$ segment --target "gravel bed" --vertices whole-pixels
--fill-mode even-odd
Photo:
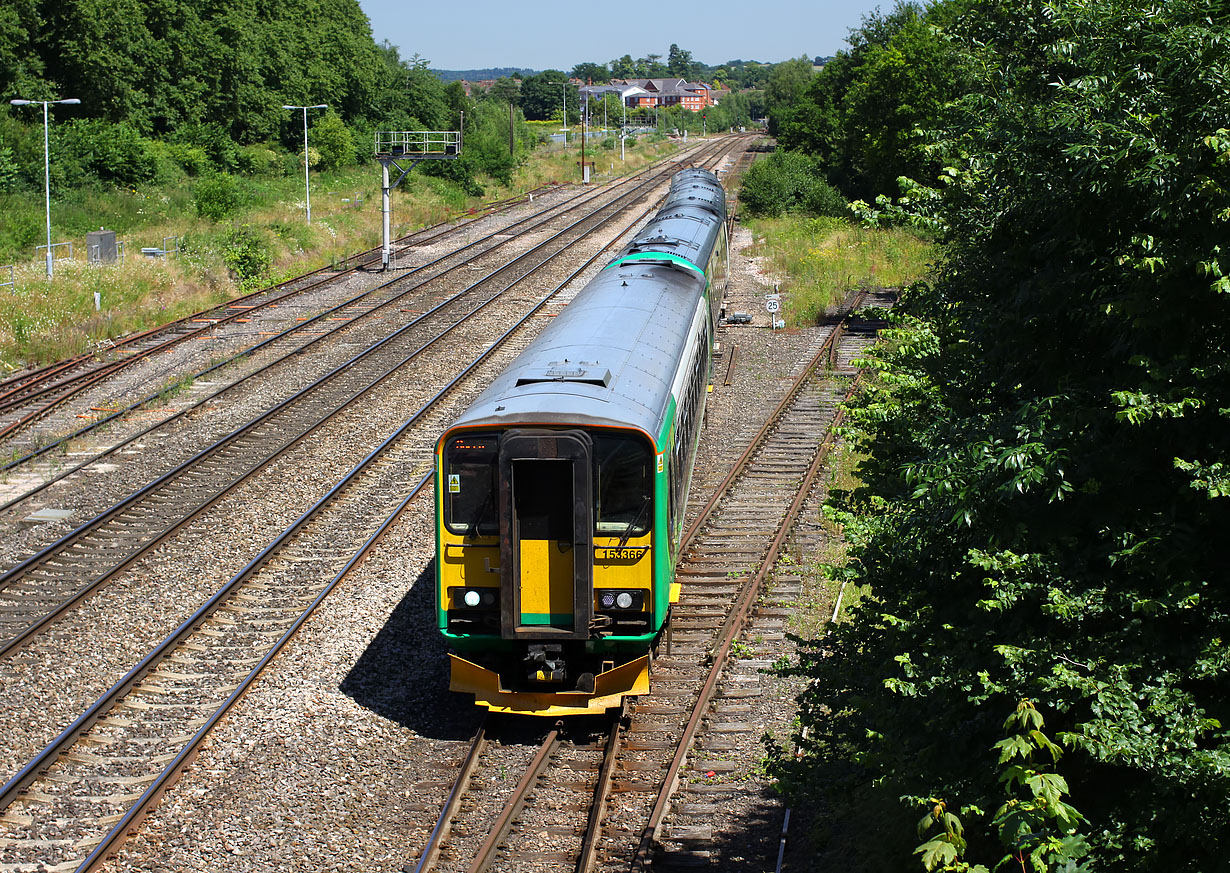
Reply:
[[[13,738],[0,755],[0,764],[9,774],[55,736],[88,703],[121,676],[153,644],[168,633],[382,439],[456,373],[461,363],[448,349],[483,347],[550,287],[562,280],[571,269],[562,264],[548,267],[538,279],[505,293],[474,322],[448,339],[447,349],[412,365],[413,378],[393,379],[359,405],[288,453],[133,567],[68,621],[52,629],[12,662],[0,663],[0,731]],[[420,449],[425,467],[429,466],[433,438],[545,323],[545,319],[532,319],[526,330],[479,372],[425,430]],[[602,239],[580,247],[596,250]]]

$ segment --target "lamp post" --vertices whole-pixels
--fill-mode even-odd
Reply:
[[[303,121],[305,144],[305,201],[307,222],[310,226],[311,220],[310,197],[310,184],[308,172],[309,168],[308,161],[308,144],[307,109],[324,109],[328,108],[328,104],[319,104],[306,106],[290,105],[283,104],[282,109],[294,110],[298,109],[303,111]]]
[[[18,99],[10,100],[11,105],[18,106],[29,105],[41,103],[43,107],[45,167],[46,236],[47,241],[46,256],[46,268],[48,279],[53,278],[53,258],[51,244],[51,233],[49,183],[49,115],[48,108],[49,104],[80,104],[80,100],[76,98],[45,101]]]

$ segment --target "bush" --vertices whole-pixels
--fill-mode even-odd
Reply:
[[[281,154],[265,144],[255,144],[242,147],[236,152],[236,162],[238,171],[248,174],[268,174],[276,168],[280,168],[282,159]]]
[[[752,214],[778,217],[787,213],[842,216],[847,214],[846,202],[839,192],[825,182],[817,161],[797,152],[779,151],[752,165],[744,175],[740,195],[740,203]]]
[[[14,159],[12,149],[6,146],[0,145],[0,193],[8,193],[16,190],[19,182],[19,167]]]
[[[224,174],[218,174],[202,180],[197,184],[195,195],[195,206],[198,216],[214,221],[221,221],[234,213],[240,204],[239,193],[231,176]]]
[[[28,259],[34,256],[33,247],[44,242],[44,224],[42,214],[34,211],[22,211],[13,209],[6,210],[5,219],[0,224],[0,263],[8,263],[12,260]]]
[[[244,285],[251,286],[258,284],[267,274],[272,262],[272,256],[267,243],[262,234],[250,225],[244,224],[233,229],[224,236],[222,257],[224,262],[234,277]]]
[[[207,124],[192,124],[181,127],[176,133],[176,143],[200,149],[206,155],[209,167],[227,172],[234,172],[238,167],[238,148],[227,131],[217,125]]]
[[[354,143],[349,130],[346,125],[336,113],[329,111],[311,129],[310,146],[319,152],[318,170],[330,170],[354,164],[356,159]]]
[[[190,176],[199,176],[208,172],[213,167],[205,150],[198,147],[182,143],[170,143],[166,145],[168,155]]]
[[[69,184],[79,185],[81,180],[73,176],[85,175],[98,181],[130,187],[154,181],[157,177],[159,164],[156,145],[143,137],[135,127],[125,122],[113,123],[95,119],[89,120],[73,119],[60,124],[56,129],[57,162],[69,177]]]
[[[425,176],[443,179],[452,183],[466,195],[475,196],[482,196],[486,191],[475,178],[473,162],[469,156],[463,154],[460,158],[449,160],[428,160],[422,162],[422,172]]]

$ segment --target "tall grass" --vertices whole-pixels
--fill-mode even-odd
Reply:
[[[311,176],[312,225],[306,225],[302,175],[235,176],[241,207],[230,219],[216,223],[195,214],[193,181],[145,190],[76,189],[52,195],[53,241],[74,239],[77,260],[58,262],[51,282],[32,247],[44,238],[41,198],[26,194],[0,195],[0,217],[30,225],[23,244],[28,260],[15,263],[15,287],[0,288],[0,369],[10,370],[80,354],[104,340],[157,325],[212,306],[251,289],[336,262],[381,242],[380,170],[375,162]],[[543,146],[518,168],[509,187],[483,178],[484,196],[468,197],[452,182],[413,171],[392,194],[392,232],[396,236],[461,215],[489,201],[529,190],[551,181],[579,181],[579,149]],[[596,180],[631,171],[677,147],[674,143],[642,144],[627,149],[627,161],[620,163],[618,151],[595,149]],[[125,244],[126,258],[120,265],[91,267],[85,264],[84,233],[102,226],[114,230]],[[265,272],[244,277],[228,266],[227,253],[239,230],[270,264]],[[182,252],[176,258],[151,260],[140,256],[141,247],[161,248],[169,237],[176,237]],[[101,310],[94,310],[94,291],[100,294]]]
[[[796,326],[815,324],[853,289],[862,286],[898,287],[925,277],[934,254],[933,243],[908,230],[896,228],[868,229],[839,218],[806,218],[788,216],[781,218],[761,218],[747,221],[756,239],[750,254],[767,259],[769,271],[779,277],[779,287],[783,294],[783,310],[787,323]]]

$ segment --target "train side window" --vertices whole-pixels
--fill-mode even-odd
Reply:
[[[709,335],[707,321],[698,337],[691,360],[691,371],[683,389],[678,408],[675,429],[675,440],[671,450],[671,486],[669,512],[670,528],[673,532],[678,530],[686,501],[692,459],[700,421],[700,408],[705,398],[705,388],[707,379],[706,356]]]
[[[594,511],[595,533],[599,535],[640,536],[647,532],[652,522],[652,477],[653,453],[643,439],[637,437],[594,434]]]
[[[488,536],[497,535],[499,531],[497,509],[497,451],[498,441],[496,436],[467,436],[451,439],[446,445],[444,456],[444,521],[450,532],[458,534]]]

